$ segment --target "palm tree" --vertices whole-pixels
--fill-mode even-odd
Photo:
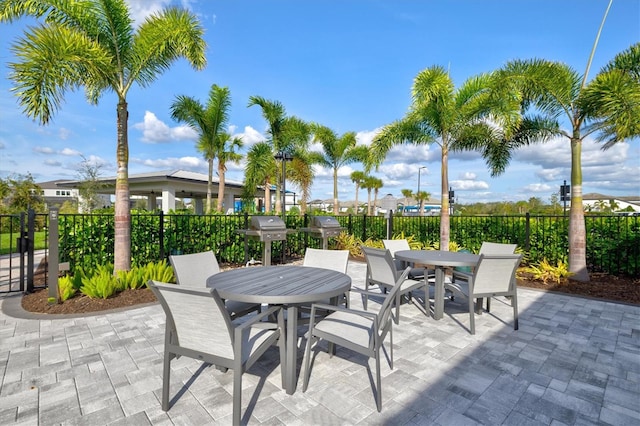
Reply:
[[[313,165],[320,164],[322,157],[320,153],[307,150],[301,147],[297,147],[294,151],[291,163],[291,167],[287,167],[287,176],[293,183],[299,187],[301,191],[300,204],[300,211],[301,215],[305,215],[307,208],[307,203],[311,194],[310,190],[315,176],[314,174]]]
[[[376,184],[374,181],[376,178],[372,176],[366,176],[363,180],[361,184],[361,187],[367,190],[367,210],[366,214],[371,216],[371,192],[374,187]]]
[[[177,96],[171,106],[171,115],[174,120],[187,123],[198,135],[197,149],[203,154],[208,163],[208,177],[206,211],[212,211],[213,177],[213,163],[216,157],[218,158],[218,169],[220,177],[218,200],[218,212],[222,211],[222,200],[221,196],[224,192],[224,172],[226,168],[224,162],[228,159],[240,159],[234,154],[234,149],[243,145],[237,140],[233,140],[228,153],[226,143],[230,140],[230,136],[225,132],[228,122],[231,105],[230,90],[226,87],[221,87],[214,84],[210,88],[207,104],[203,105],[198,100],[188,96],[182,95]],[[220,155],[227,156],[227,158],[220,159]]]
[[[117,170],[115,196],[114,274],[119,270],[129,270],[131,265],[131,220],[129,200],[128,167],[129,154],[128,137],[128,114],[127,93],[134,83],[144,87],[149,85],[176,60],[184,58],[196,69],[204,69],[206,44],[203,38],[203,30],[196,16],[189,12],[175,7],[168,8],[147,18],[138,28],[134,28],[126,0],[64,2],[49,0],[0,0],[0,22],[10,22],[26,15],[43,20],[43,24],[29,28],[13,47],[19,61],[10,65],[16,93],[26,115],[46,125],[61,106],[66,92],[84,86],[87,98],[94,105],[104,92],[111,91],[117,95],[117,139],[116,154]]]
[[[219,188],[217,204],[217,212],[222,212],[225,192],[226,174],[227,168],[226,164],[230,161],[237,164],[242,159],[242,155],[236,152],[236,149],[243,148],[243,142],[241,137],[232,137],[229,133],[223,132],[218,135],[216,143],[217,150],[216,155],[218,159],[218,166]],[[228,145],[227,142],[231,142]]]
[[[586,231],[584,217],[582,189],[581,149],[584,138],[592,134],[599,134],[599,140],[604,142],[603,149],[640,134],[640,104],[639,100],[640,86],[640,44],[636,44],[615,57],[588,85],[586,75],[581,76],[565,64],[538,59],[526,60],[515,60],[508,63],[497,73],[498,85],[520,91],[524,105],[543,114],[549,125],[559,129],[558,117],[566,116],[570,129],[555,131],[569,141],[571,152],[571,201],[569,217],[569,270],[574,274],[573,279],[586,282],[589,278],[586,262]]]
[[[320,164],[325,167],[331,168],[333,175],[333,188],[334,210],[336,214],[340,211],[338,197],[338,169],[343,166],[358,161],[362,161],[366,156],[368,149],[364,146],[356,146],[356,132],[348,132],[339,137],[333,130],[325,126],[314,124],[312,127],[313,138],[314,142],[318,142],[322,145],[323,151]]]
[[[441,150],[441,201],[440,246],[444,250],[448,250],[449,244],[450,227],[448,189],[448,157],[450,151],[474,148],[482,143],[492,147],[497,145],[485,141],[498,139],[511,140],[511,134],[504,132],[502,127],[489,123],[488,118],[493,118],[493,123],[508,124],[505,129],[511,129],[511,123],[500,118],[504,116],[512,119],[514,110],[518,111],[519,105],[505,97],[489,98],[490,90],[491,76],[486,74],[470,78],[457,90],[447,71],[439,66],[433,66],[420,72],[414,80],[412,91],[412,104],[409,111],[405,117],[384,127],[382,131],[374,138],[365,164],[368,169],[379,166],[393,146],[406,143],[421,144],[437,143]],[[500,116],[491,113],[494,111],[499,112]]]
[[[404,198],[404,205],[405,209],[408,203],[408,199],[413,197],[413,191],[410,189],[402,189],[401,192]]]
[[[377,200],[379,189],[383,187],[383,182],[381,179],[377,178],[373,178],[371,181],[371,187],[374,191],[374,200],[373,207],[374,211],[376,210],[377,206]]]
[[[424,202],[430,198],[431,194],[425,191],[420,191],[415,194],[416,199],[419,203],[419,214],[420,216],[424,216]]]
[[[261,106],[263,117],[267,122],[269,127],[267,131],[273,156],[279,153],[292,155],[297,146],[303,146],[308,143],[309,131],[308,125],[303,121],[296,117],[287,117],[284,106],[279,101],[271,101],[259,96],[250,96],[248,106],[249,107],[256,105]],[[281,214],[283,206],[281,206],[281,197],[282,183],[280,173],[275,173],[276,191],[276,212]],[[283,168],[282,162],[287,160],[283,158],[277,161],[277,165],[280,170]]]
[[[264,184],[265,202],[265,213],[271,212],[271,180],[274,175],[277,175],[276,168],[276,163],[273,155],[272,146],[267,142],[259,142],[252,146],[247,153],[245,171],[245,178],[243,198],[246,200],[253,199],[258,186]]]
[[[358,195],[360,186],[362,186],[366,177],[365,173],[361,171],[353,171],[350,176],[351,181],[355,184],[355,199],[354,208],[355,214],[358,214],[359,210]]]

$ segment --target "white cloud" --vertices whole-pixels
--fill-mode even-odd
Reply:
[[[204,160],[196,157],[186,156],[179,158],[171,158],[151,160],[149,159],[144,160],[138,159],[132,159],[132,162],[138,163],[147,166],[157,169],[183,169],[201,172],[208,173],[208,163]]]
[[[481,189],[485,190],[489,188],[489,184],[485,181],[467,180],[453,180],[449,181],[450,187],[454,190],[459,190],[463,191],[468,190],[481,190]]]
[[[535,184],[530,184],[523,187],[521,192],[525,192],[525,193],[529,192],[536,193],[551,193],[558,189],[547,184],[541,183],[533,183]]]
[[[35,146],[33,149],[34,152],[44,154],[51,155],[49,154],[54,154],[55,152],[52,148],[48,147]]]
[[[477,179],[477,175],[475,173],[471,172],[464,172],[459,175],[462,180],[473,180]]]
[[[142,123],[136,123],[132,126],[143,133],[142,141],[149,143],[158,143],[169,142],[179,140],[190,140],[195,141],[198,137],[197,132],[190,127],[185,125],[183,125],[171,128],[162,121],[158,119],[156,115],[149,111],[145,111],[144,120]]]
[[[159,12],[171,3],[171,0],[127,0],[131,17],[134,21],[134,26],[138,26],[144,22],[147,17],[154,13]]]
[[[266,139],[262,134],[250,126],[245,126],[243,132],[238,133],[234,133],[238,126],[229,126],[229,131],[232,135],[232,137],[241,137],[245,148],[248,148],[255,144],[259,142],[265,141]]]
[[[58,135],[61,140],[67,140],[72,133],[72,131],[68,129],[64,128],[60,128],[58,132]]]
[[[370,146],[374,137],[383,129],[381,128],[376,128],[376,129],[369,131],[360,131],[356,133],[356,143],[359,144],[363,145]]]
[[[55,167],[61,167],[62,165],[62,163],[58,161],[50,159],[48,159],[44,161],[44,163],[45,165]]]
[[[77,150],[70,148],[65,148],[59,152],[59,154],[67,156],[77,156],[82,155],[80,154],[82,153]]]

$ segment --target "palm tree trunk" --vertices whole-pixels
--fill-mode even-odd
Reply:
[[[266,181],[265,182],[265,190],[264,188],[265,194],[265,213],[270,213],[272,208],[271,205],[271,188],[270,177],[267,177]]]
[[[206,209],[206,213],[210,213],[212,208],[212,197],[213,185],[212,181],[213,169],[213,158],[209,158],[208,161],[208,173],[207,194]]]
[[[130,197],[128,179],[128,161],[129,157],[128,140],[128,109],[126,100],[120,99],[117,106],[117,151],[116,155],[117,163],[117,170],[115,190],[115,212],[114,217],[115,221],[114,238],[114,275],[120,270],[128,271],[131,267],[131,228]]]
[[[334,213],[335,215],[339,214],[338,190],[338,172],[337,168],[334,168],[333,173],[333,185],[334,207]]]
[[[371,189],[368,189],[368,193],[367,210],[367,215],[371,215]]]
[[[222,212],[223,208],[225,184],[225,168],[226,170],[225,163],[219,159],[218,165],[219,187],[218,193],[217,208],[217,212]]]
[[[448,194],[448,151],[447,138],[443,135],[442,148],[441,181],[441,210],[440,233],[440,250],[447,251],[449,250],[450,227],[449,201]]]
[[[359,186],[356,182],[355,200],[354,209],[354,213],[357,215],[359,211],[358,204],[358,198]]]
[[[586,231],[584,217],[582,190],[581,155],[581,138],[574,136],[571,141],[571,154],[572,158],[571,177],[571,195],[569,227],[569,271],[575,274],[571,277],[578,281],[589,282],[589,275],[586,264]]]

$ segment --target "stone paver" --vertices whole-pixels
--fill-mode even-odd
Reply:
[[[640,307],[521,289],[519,293],[520,331],[512,330],[512,311],[507,300],[494,300],[491,313],[476,316],[476,336],[468,334],[469,319],[464,300],[446,301],[444,318],[438,322],[426,316],[420,306],[402,306],[400,325],[394,327],[394,370],[382,361],[383,411],[377,413],[372,386],[375,362],[339,347],[333,358],[323,351],[316,352],[308,392],[302,392],[300,378],[295,395],[288,395],[280,388],[281,380],[278,353],[275,347],[243,376],[243,422],[255,425],[380,425],[480,425],[640,424]],[[0,301],[0,424],[85,425],[179,425],[230,424],[232,408],[232,374],[184,357],[172,362],[171,390],[172,408],[166,413],[160,409],[165,316],[159,305],[76,318],[52,318],[19,313],[19,297],[5,296]],[[365,264],[350,262],[349,271],[355,286],[364,287]],[[301,366],[305,340],[300,336],[298,361]],[[359,296],[352,293],[352,307],[362,306]]]

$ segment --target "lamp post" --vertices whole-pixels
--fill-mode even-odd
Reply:
[[[416,201],[418,201],[418,205],[420,210],[419,212],[419,216],[423,214],[423,210],[422,203],[418,199],[420,192],[420,182],[421,170],[428,168],[425,166],[421,166],[420,168],[419,166],[418,177],[418,183],[416,197]]]
[[[570,185],[567,185],[566,179],[565,181],[564,179],[564,184],[560,186],[560,190],[561,202],[562,200],[564,204],[563,211],[563,216],[566,215],[566,205],[568,200],[569,202],[571,198],[570,191]]]
[[[293,160],[293,156],[289,153],[283,151],[279,151],[274,157],[276,160],[281,161],[282,166],[281,193],[281,212],[283,221],[285,221],[286,215],[286,162]]]
[[[454,192],[450,186],[448,195],[449,197],[450,210],[450,214],[453,215],[454,211],[455,195],[455,190]]]

